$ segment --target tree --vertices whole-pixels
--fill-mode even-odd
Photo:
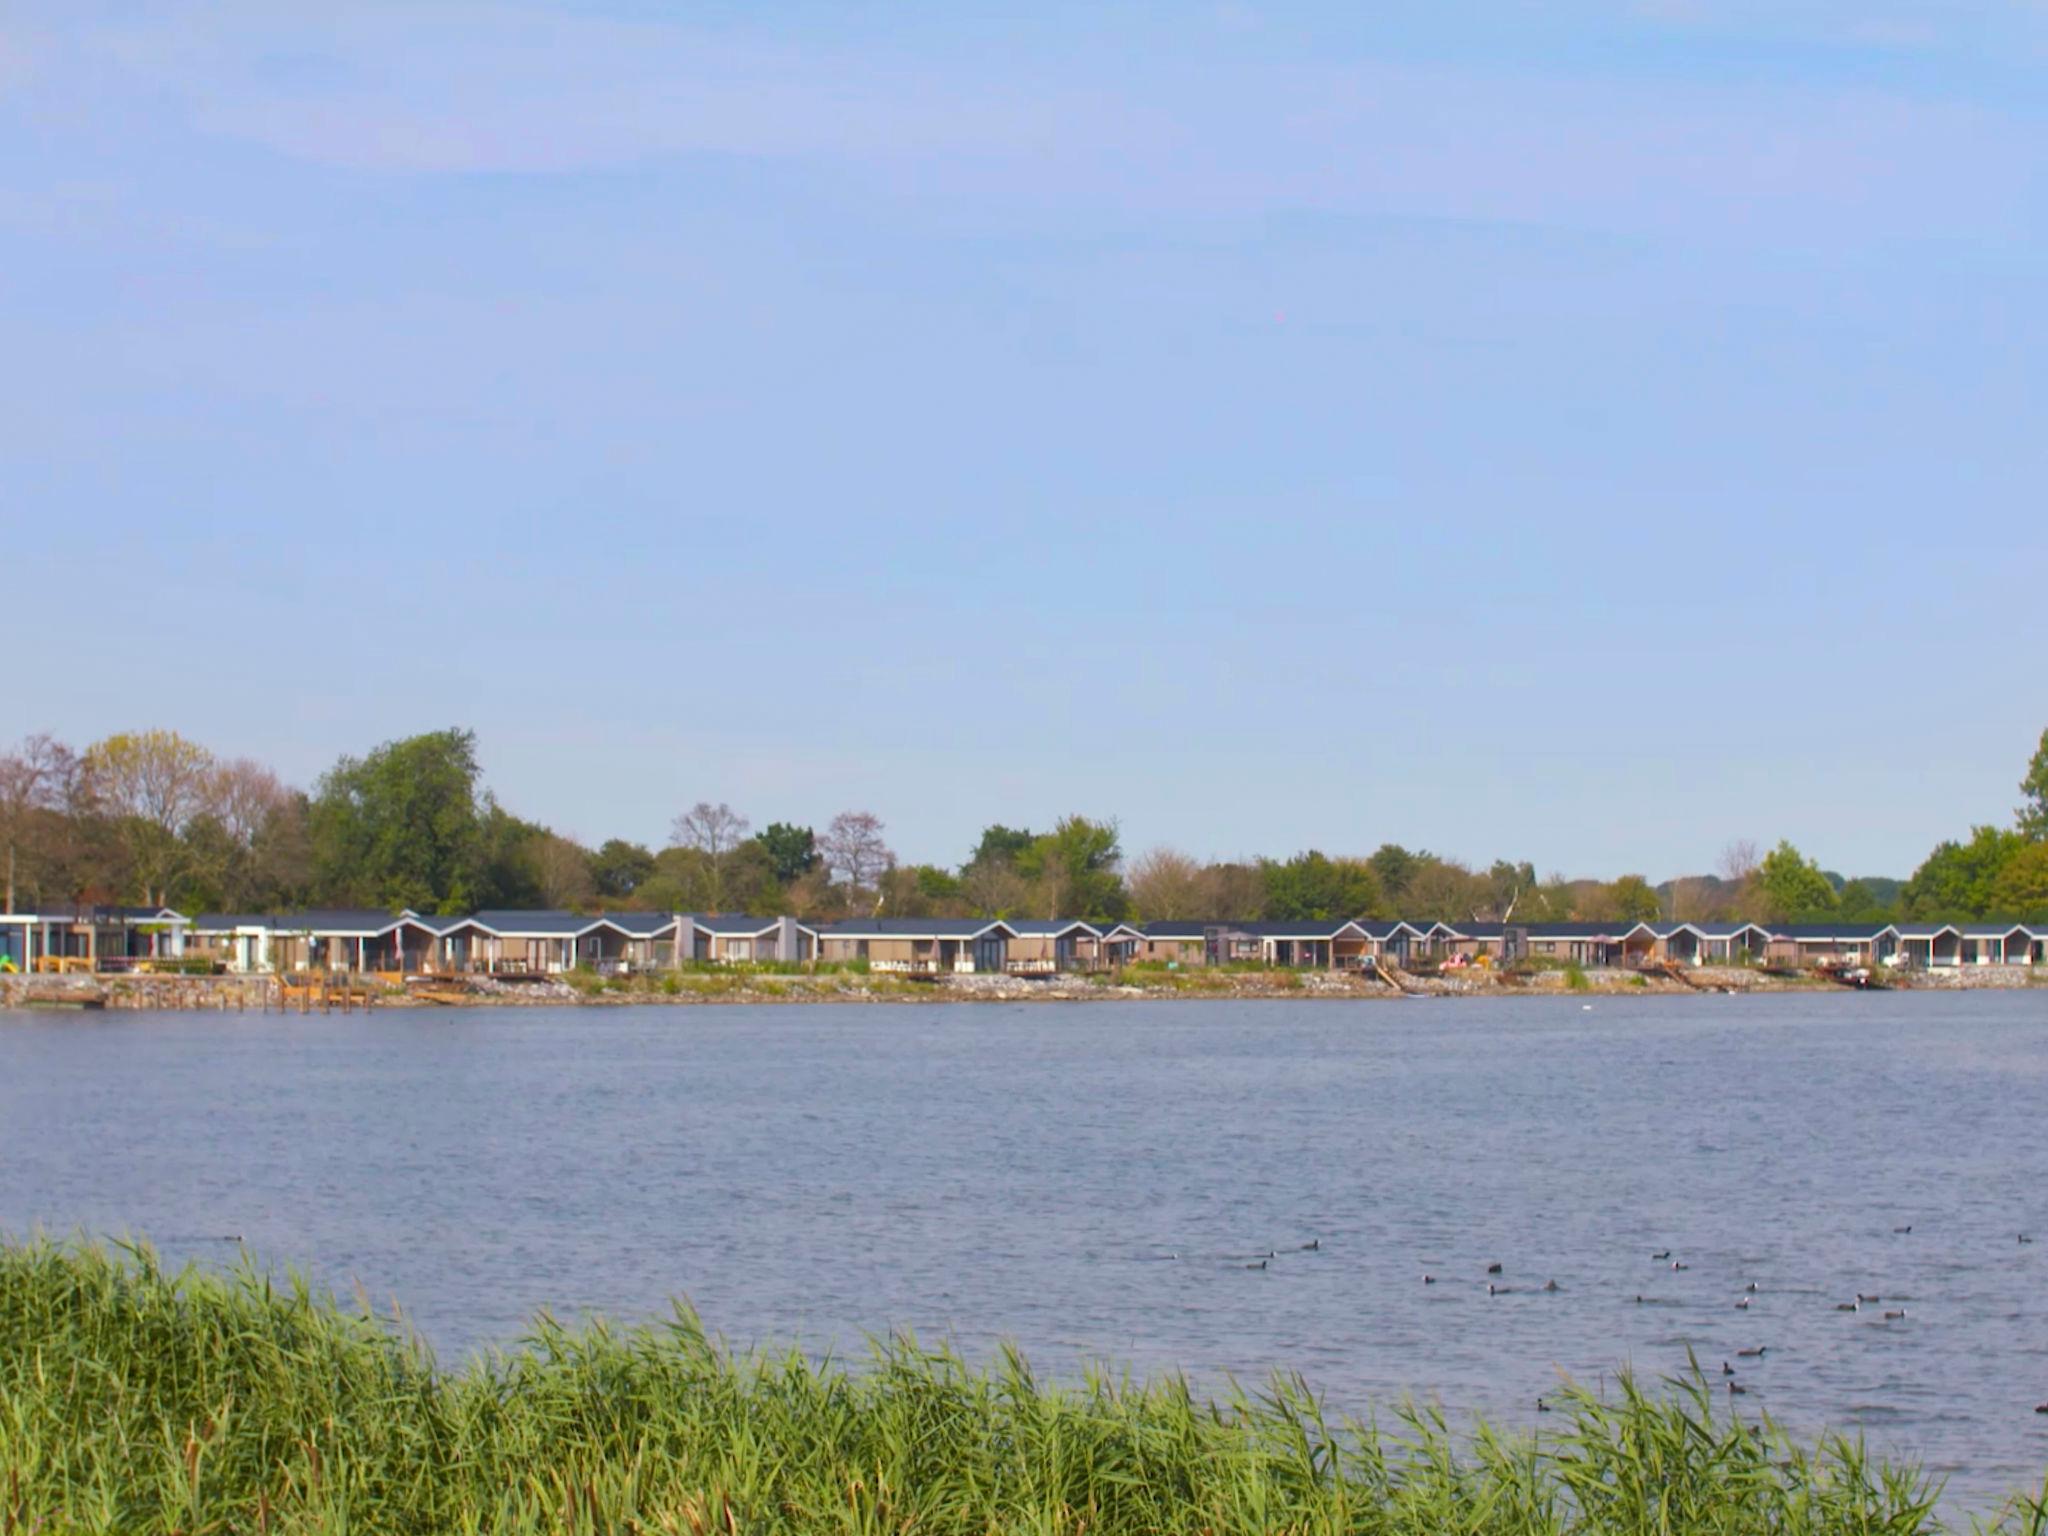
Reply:
[[[591,858],[591,874],[597,894],[614,899],[630,898],[655,871],[655,857],[645,846],[616,838],[606,840]]]
[[[1264,911],[1269,918],[1341,922],[1369,914],[1380,896],[1379,882],[1370,864],[1351,859],[1333,860],[1313,848],[1282,862],[1264,861],[1262,867],[1265,880]]]
[[[93,799],[111,821],[145,903],[168,904],[172,885],[193,866],[193,850],[184,837],[193,820],[210,810],[217,785],[215,760],[209,751],[169,730],[110,735],[86,750],[81,768]]]
[[[470,910],[492,885],[509,886],[516,879],[506,856],[531,833],[513,817],[485,825],[497,812],[495,804],[477,794],[479,771],[473,732],[453,728],[382,744],[361,759],[344,756],[320,780],[311,804],[310,832],[316,880],[325,898],[334,901],[453,914]]]
[[[787,885],[814,871],[821,863],[815,835],[811,828],[777,822],[771,824],[759,835],[758,840],[767,856],[778,882]]]
[[[2048,839],[2048,729],[2044,729],[2036,752],[2030,762],[2028,772],[2021,782],[2023,800],[2017,811],[2017,825],[2022,835],[2032,840]]]
[[[1115,821],[1098,822],[1077,814],[1062,818],[1052,832],[1037,837],[1016,859],[1017,869],[1036,886],[1036,905],[1044,917],[1079,917],[1091,920],[1119,920],[1128,909],[1128,898],[1120,876],[1121,850]]]
[[[1532,863],[1496,860],[1484,878],[1485,912],[1473,915],[1503,922],[1511,921],[1515,913],[1536,890],[1538,879]]]
[[[672,823],[671,837],[675,845],[698,848],[715,862],[746,836],[750,825],[749,820],[722,801],[716,805],[700,800],[689,810],[678,815]]]
[[[1137,858],[1131,865],[1127,883],[1132,904],[1139,918],[1150,921],[1196,920],[1213,916],[1205,907],[1203,872],[1195,860],[1171,848],[1155,847]]]
[[[961,916],[965,905],[960,880],[951,870],[929,864],[891,866],[878,878],[884,909],[891,915],[901,917],[932,917]]]
[[[76,784],[79,763],[73,751],[46,734],[28,736],[17,748],[0,756],[0,856],[4,856],[4,911],[15,913],[18,886],[40,893],[55,872],[55,850]]]
[[[1721,878],[1729,884],[1740,885],[1745,883],[1757,872],[1760,862],[1759,850],[1756,843],[1749,839],[1733,839],[1724,847],[1717,866]]]
[[[592,902],[597,892],[590,851],[573,840],[550,831],[533,840],[527,850],[542,903],[547,908],[583,912]]]
[[[1031,884],[1008,858],[972,861],[961,869],[959,879],[960,893],[968,909],[975,914],[997,917],[1015,915],[1029,906],[1033,892]]]
[[[1843,884],[1837,895],[1836,915],[1846,923],[1882,923],[1892,916],[1891,910],[1870,883],[1862,879],[1850,879]]]
[[[266,882],[255,866],[259,843],[291,806],[293,794],[269,767],[246,757],[215,764],[204,812],[189,825],[184,838],[193,851],[192,875],[205,883],[216,905],[243,912],[261,904]]]
[[[1406,896],[1409,884],[1424,862],[1431,857],[1427,852],[1412,852],[1397,844],[1387,843],[1374,852],[1367,861],[1373,869],[1382,895],[1386,901],[1398,907]]]
[[[2048,920],[2048,840],[2029,841],[2005,861],[1993,882],[1989,901],[1990,911],[2005,917],[2035,921]]]
[[[1760,862],[1755,877],[1766,920],[1782,922],[1833,912],[1838,905],[1836,889],[1814,861],[1806,858],[1787,840],[1782,840]]]
[[[244,911],[296,910],[310,904],[314,889],[314,862],[309,828],[310,804],[303,791],[290,789],[252,836],[245,873],[247,884],[236,904]]]
[[[1037,835],[1027,830],[1010,828],[1001,824],[992,824],[986,828],[968,862],[969,866],[996,863],[1015,863],[1037,840]]]
[[[1255,921],[1267,916],[1267,887],[1265,869],[1260,862],[1237,860],[1212,864],[1202,871],[1203,898],[1198,917],[1230,922]]]
[[[1948,840],[1938,845],[1902,888],[1900,900],[1903,914],[1912,919],[1954,920],[1982,918],[1992,909],[1994,887],[2004,867],[2028,842],[2019,833],[1989,826],[1978,826],[1966,844]]]
[[[711,878],[708,907],[713,911],[725,911],[728,902],[724,879],[728,855],[746,836],[750,826],[749,820],[722,801],[716,805],[701,800],[689,810],[677,816],[672,823],[671,838],[676,845],[698,849],[706,857]]]
[[[819,851],[829,871],[845,887],[850,900],[857,900],[861,893],[874,890],[879,875],[896,861],[883,839],[884,823],[870,811],[848,811],[836,815],[818,842]]]
[[[1609,884],[1605,891],[1605,902],[1612,920],[1627,923],[1655,920],[1661,913],[1662,903],[1654,887],[1641,874],[1625,874]]]
[[[1401,917],[1456,922],[1470,919],[1489,902],[1490,888],[1489,881],[1458,862],[1432,856],[1424,861],[1410,879],[1401,907]]]

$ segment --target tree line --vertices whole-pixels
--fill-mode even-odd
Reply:
[[[661,849],[618,837],[592,847],[506,810],[484,786],[474,732],[455,727],[385,743],[360,756],[343,756],[307,791],[248,758],[224,759],[169,730],[116,733],[81,749],[37,735],[0,754],[0,837],[7,911],[89,902],[169,905],[183,911],[276,912],[323,905],[457,914],[490,907],[739,912],[830,920],[850,915],[1080,917],[1096,920],[1338,920],[1355,917],[1531,922],[1659,919],[1872,922],[1894,919],[2048,919],[2048,730],[2028,769],[2014,823],[1939,844],[1909,879],[1843,879],[1784,841],[1764,853],[1745,839],[1730,843],[1716,872],[1653,884],[1639,873],[1608,881],[1539,878],[1531,862],[1500,858],[1483,868],[1389,842],[1358,857],[1305,850],[1289,856],[1205,861],[1163,846],[1126,859],[1116,821],[1071,814],[1044,830],[990,823],[958,866],[899,862],[873,812],[845,810],[821,828],[778,819],[759,826],[732,805],[701,800],[676,815]]]

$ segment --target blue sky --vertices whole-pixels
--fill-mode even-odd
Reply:
[[[309,782],[339,753],[449,722],[473,726],[502,799],[577,836],[659,839],[679,807],[723,798],[763,823],[874,809],[903,857],[957,863],[987,820],[1039,826],[1067,810],[1120,818],[1129,851],[1164,842],[1204,855],[1368,850],[1384,840],[1585,876],[1708,869],[1729,839],[1790,836],[1832,868],[1902,874],[1941,836],[2006,816],[2047,711],[2048,5],[1687,1],[1468,5],[122,5],[26,2],[0,22],[0,520],[8,625],[38,674],[0,704],[0,737],[166,725]]]

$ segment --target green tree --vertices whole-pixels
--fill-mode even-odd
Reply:
[[[1900,893],[1903,915],[1914,919],[1943,921],[1982,918],[1992,908],[1994,887],[2006,863],[2026,845],[2026,839],[2016,832],[1989,826],[1978,826],[1966,844],[1950,840],[1940,843],[1910,878]]]
[[[1661,914],[1662,902],[1656,889],[1641,874],[1625,874],[1609,884],[1605,892],[1605,899],[1614,919],[1621,922],[1655,921]]]
[[[967,905],[959,876],[942,867],[928,864],[896,865],[883,873],[879,883],[883,910],[886,915],[905,918],[962,916]]]
[[[822,864],[813,829],[777,822],[769,825],[757,838],[770,863],[776,879],[785,886],[815,871]]]
[[[606,840],[591,858],[591,874],[598,894],[615,899],[630,898],[655,871],[655,857],[645,846],[616,838]]]
[[[1000,824],[993,824],[985,828],[968,862],[969,866],[984,866],[1005,863],[1015,864],[1038,840],[1038,835],[1024,829],[1011,828]]]
[[[1262,907],[1268,919],[1342,922],[1371,914],[1379,905],[1381,894],[1378,878],[1371,864],[1351,859],[1332,859],[1312,848],[1284,861],[1263,860],[1260,866],[1265,885]]]
[[[1838,905],[1835,886],[1812,860],[1806,858],[1787,840],[1783,840],[1763,858],[1756,874],[1766,920],[1784,922],[1833,912]]]
[[[1892,909],[1869,882],[1863,879],[1849,879],[1838,892],[1837,915],[1846,922],[1862,924],[1887,922],[1892,916]]]
[[[1412,852],[1397,844],[1386,843],[1367,859],[1378,881],[1380,892],[1386,901],[1398,907],[1407,893],[1410,883],[1431,855],[1426,852]]]
[[[1993,882],[1990,895],[1990,911],[2001,916],[2036,921],[2048,921],[2048,840],[2028,842],[2005,861]]]
[[[1533,863],[1496,860],[1484,877],[1484,898],[1493,917],[1506,922],[1512,914],[1526,913],[1539,884]]]
[[[1062,818],[1052,832],[1035,838],[1016,858],[1016,868],[1037,887],[1038,903],[1046,917],[1077,917],[1093,920],[1121,919],[1128,911],[1128,898],[1120,874],[1121,854],[1118,829],[1114,821],[1098,822],[1077,814]]]
[[[2021,782],[2023,801],[2017,811],[2017,823],[2021,834],[2032,840],[2048,839],[2048,729],[2044,729],[2036,752],[2031,760],[2028,772]]]
[[[382,744],[361,759],[344,756],[320,779],[312,802],[310,831],[316,878],[326,899],[395,909],[401,907],[450,914],[465,912],[490,895],[492,865],[500,881],[509,884],[508,845],[521,841],[518,825],[485,825],[495,806],[479,794],[474,732],[453,728]]]
[[[197,871],[201,861],[225,842],[215,829],[208,829],[196,843],[188,834],[215,808],[216,762],[209,750],[167,730],[110,735],[87,749],[81,764],[86,790],[97,810],[105,817],[124,852],[136,892],[146,904],[169,903],[175,885]]]

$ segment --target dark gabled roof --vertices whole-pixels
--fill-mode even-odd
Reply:
[[[475,913],[472,921],[500,936],[570,937],[586,932],[600,922],[598,917],[561,910],[528,911],[505,909],[494,909]]]
[[[1017,937],[1057,937],[1076,930],[1098,937],[1107,930],[1081,919],[1027,919],[1012,918],[1003,920]]]
[[[1347,929],[1362,931],[1353,920],[1299,919],[1266,921],[1235,925],[1237,930],[1255,937],[1277,939],[1333,940]]]
[[[676,926],[677,920],[674,914],[659,912],[621,911],[602,914],[600,920],[636,938],[651,938],[666,932]]]
[[[408,909],[399,914],[398,922],[422,928],[438,936],[447,934],[474,923],[474,919],[463,916],[421,913]]]
[[[270,929],[276,926],[277,918],[268,914],[203,914],[194,919],[192,925],[198,932],[228,932],[242,928]]]
[[[1995,922],[1977,922],[1957,925],[1963,937],[2006,937],[2017,931],[2033,936],[2033,930],[2025,923],[2016,921],[2003,923]]]
[[[396,915],[377,909],[308,909],[303,911],[279,915],[273,923],[275,931],[287,934],[301,933],[373,936],[389,931],[401,921]]]
[[[699,929],[717,935],[757,936],[775,929],[781,921],[781,917],[764,917],[745,914],[699,914],[691,918]],[[798,927],[809,927],[800,923]]]
[[[1870,943],[1887,931],[1899,932],[1891,924],[1822,923],[1768,924],[1766,930],[1772,938],[1814,942],[1845,942]]]
[[[822,935],[837,938],[904,938],[971,939],[999,928],[1007,938],[1016,936],[1016,930],[999,919],[872,918],[848,920],[816,930]]]
[[[1398,932],[1405,929],[1416,938],[1427,938],[1427,930],[1405,920],[1397,919],[1362,919],[1357,921],[1357,925],[1363,933],[1376,940],[1383,941],[1392,937]]]
[[[1693,921],[1686,924],[1704,937],[1720,939],[1730,938],[1746,931],[1755,931],[1769,937],[1771,931],[1762,925],[1753,922],[1731,921]]]
[[[14,920],[31,919],[48,922],[85,923],[167,922],[171,924],[188,923],[192,920],[189,916],[167,907],[100,905],[81,903],[59,903],[53,906],[46,906],[33,913],[20,912],[7,915]]]
[[[1142,925],[1128,921],[1121,921],[1108,925],[1096,925],[1099,937],[1109,939],[1124,935],[1142,939],[1147,937],[1147,929]]]

